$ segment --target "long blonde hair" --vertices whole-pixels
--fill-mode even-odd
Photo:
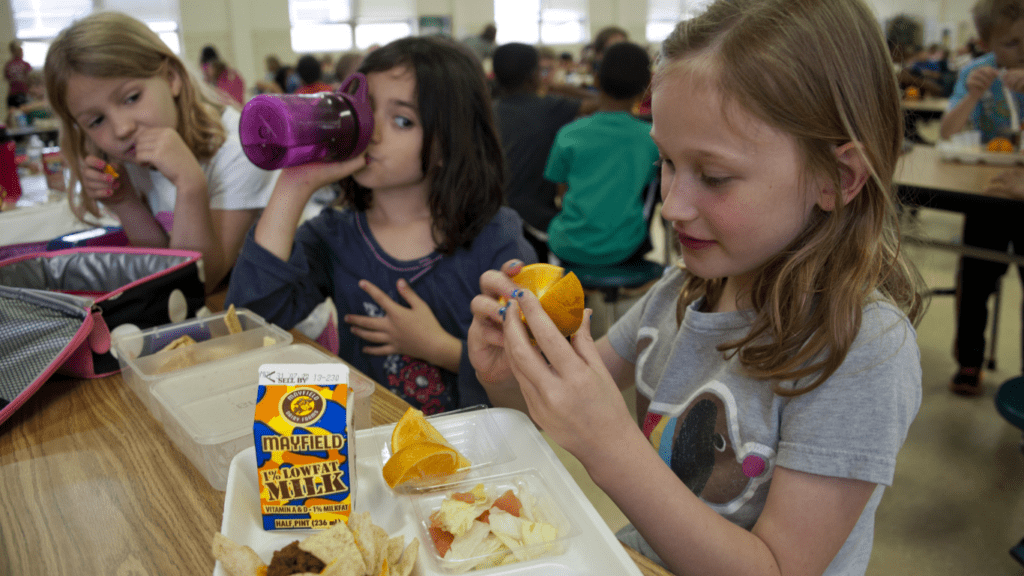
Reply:
[[[830,181],[836,191],[834,211],[815,209],[806,227],[788,247],[765,263],[750,291],[756,317],[748,335],[719,347],[723,352],[736,355],[751,376],[772,381],[776,394],[795,395],[815,389],[840,367],[860,329],[862,310],[876,290],[903,310],[916,325],[925,309],[923,281],[901,251],[897,204],[892,180],[902,143],[903,122],[896,82],[881,31],[870,10],[859,0],[719,0],[698,17],[680,23],[663,44],[662,62],[655,83],[672,72],[674,64],[696,57],[712,61],[719,94],[767,124],[793,136],[805,163],[806,177]],[[850,142],[856,143],[870,174],[861,191],[845,206],[841,199],[841,168],[835,148]],[[706,279],[689,275],[680,296],[680,309],[703,295],[713,302],[720,296],[725,279]],[[780,382],[814,376],[812,383],[795,390],[779,386]]]
[[[98,12],[77,21],[61,32],[51,45],[47,54],[44,67],[48,98],[62,125],[60,141],[62,152],[71,171],[68,190],[76,191],[82,178],[80,162],[88,153],[87,137],[70,112],[67,100],[68,79],[74,74],[100,78],[149,78],[172,71],[182,79],[182,90],[175,100],[178,111],[177,131],[198,160],[203,161],[213,156],[226,139],[226,133],[219,118],[222,108],[205,95],[183,63],[149,27],[132,17],[116,12]],[[96,201],[83,194],[71,192],[68,199],[73,210],[81,219],[88,213],[96,217],[100,215]]]

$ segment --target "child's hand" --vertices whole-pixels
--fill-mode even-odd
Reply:
[[[180,188],[186,183],[201,181],[205,184],[205,176],[195,156],[175,129],[163,127],[143,127],[138,129],[134,145],[134,161],[141,165],[154,168],[170,181]]]
[[[498,298],[508,297],[518,288],[510,279],[521,270],[523,263],[517,259],[504,264],[501,271],[490,270],[484,273],[480,280],[481,293],[472,299],[471,306],[473,320],[468,332],[467,347],[470,361],[476,371],[478,379],[483,383],[497,383],[506,382],[512,379],[512,374],[505,352],[503,314],[507,315],[506,309]]]
[[[310,195],[317,190],[323,187],[346,178],[361,169],[366,167],[365,153],[345,161],[332,162],[313,162],[302,165],[282,169],[279,180],[281,188],[291,191],[308,191]]]
[[[369,281],[361,280],[358,285],[386,312],[384,318],[349,314],[343,320],[350,325],[353,334],[374,344],[363,349],[365,353],[373,355],[403,354],[441,366],[453,371],[458,371],[458,357],[461,352],[461,342],[444,330],[429,307],[412,289],[404,279],[397,282],[398,293],[409,303],[409,308],[394,301],[385,293]],[[445,357],[444,346],[458,345],[458,350],[453,367],[450,356]]]
[[[614,380],[605,365],[590,334],[590,314],[585,315],[584,322],[569,344],[547,316],[536,297],[529,290],[510,302],[505,318],[505,351],[513,373],[518,381],[532,419],[558,443],[588,466],[599,462],[603,450],[613,450],[627,430],[636,431],[636,425]],[[538,346],[531,345],[525,326],[520,318],[521,308]]]
[[[1014,199],[1019,200],[1024,200],[1024,168],[1015,167],[1002,172],[993,178],[986,186],[984,190],[985,195]]]
[[[966,82],[966,86],[970,95],[976,98],[980,98],[991,86],[992,84],[999,75],[999,71],[995,68],[988,66],[981,66],[972,71],[968,77]]]
[[[1008,69],[1003,75],[1002,79],[1004,83],[1011,91],[1024,93],[1024,69],[1018,68],[1013,69]]]
[[[80,163],[82,178],[82,189],[85,196],[109,205],[118,204],[126,200],[130,200],[136,197],[128,183],[128,178],[122,175],[113,176],[107,168],[108,163],[97,156],[87,155]],[[113,170],[119,173],[123,171],[123,167],[117,166]]]

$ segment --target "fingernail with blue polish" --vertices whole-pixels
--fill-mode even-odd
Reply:
[[[516,288],[511,294],[511,298],[517,298],[521,297],[524,293],[522,289],[521,289]]]
[[[504,322],[505,319],[507,310],[507,306],[502,306],[499,310],[498,312]]]

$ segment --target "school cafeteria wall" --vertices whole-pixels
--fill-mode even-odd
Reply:
[[[216,45],[222,57],[240,71],[250,86],[264,75],[264,56],[275,53],[283,62],[295,62],[300,57],[291,48],[287,0],[181,0],[181,26],[183,41],[183,57],[190,62],[197,62],[201,48],[208,44]],[[421,15],[450,15],[452,19],[452,35],[459,39],[478,33],[485,25],[494,21],[493,1],[487,0],[417,0],[417,13]],[[636,9],[635,0],[590,0],[590,24],[591,36],[605,26],[617,25],[626,29],[632,38],[642,42],[644,38],[646,11]],[[583,45],[571,45],[562,47],[578,54]]]
[[[950,31],[950,48],[954,49],[967,41],[974,33],[974,28],[970,13],[971,9],[978,0],[867,0],[878,16],[881,24],[898,15],[909,15],[918,19],[924,27],[924,45],[942,42],[942,31],[945,29]]]
[[[263,58],[269,54],[277,54],[284,62],[294,62],[300,56],[291,50],[287,0],[180,0],[183,57],[190,63],[197,63],[200,50],[207,44],[214,44],[224,59],[241,72],[250,86],[264,75]],[[953,32],[952,42],[956,45],[962,44],[974,32],[969,10],[976,0],[867,0],[882,22],[898,14],[908,14],[920,16],[933,32],[949,26]],[[417,0],[417,13],[421,15],[451,15],[453,36],[459,38],[474,34],[494,19],[493,0]],[[646,10],[637,9],[637,4],[644,5],[643,0],[590,0],[589,5],[591,35],[607,25],[623,26],[637,42],[644,42]],[[8,58],[7,44],[14,36],[12,0],[0,0],[0,49],[3,62]],[[561,47],[579,55],[581,44]],[[0,97],[6,98],[7,82],[0,82]]]

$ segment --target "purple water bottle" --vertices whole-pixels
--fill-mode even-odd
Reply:
[[[347,78],[337,91],[312,94],[259,95],[252,98],[242,109],[240,121],[240,138],[244,152],[253,164],[267,170],[299,165],[315,161],[338,161],[356,156],[365,150],[373,134],[373,113],[369,102],[366,78],[362,73],[354,73]]]

